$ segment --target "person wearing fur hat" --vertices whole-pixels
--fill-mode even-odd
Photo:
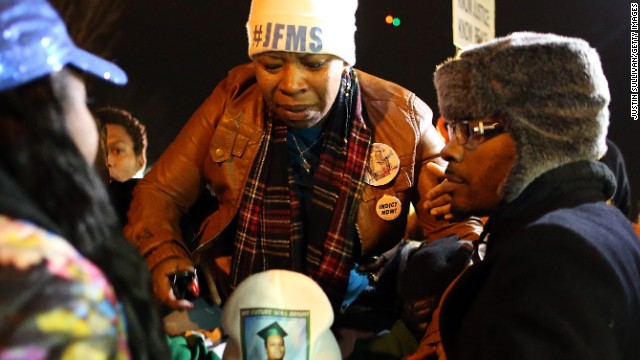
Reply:
[[[451,139],[440,154],[448,163],[445,182],[430,193],[430,197],[449,196],[451,212],[458,215],[490,215],[478,244],[487,243],[484,259],[468,268],[449,289],[440,306],[439,331],[445,356],[449,359],[640,359],[640,344],[637,340],[640,318],[640,242],[629,221],[616,207],[605,204],[616,188],[614,176],[599,159],[605,152],[610,94],[597,52],[584,40],[556,35],[522,32],[499,38],[464,50],[456,57],[439,66],[434,76],[440,111],[446,120]],[[438,332],[427,330],[420,349],[437,349]]]
[[[445,163],[437,156],[444,144],[432,125],[432,110],[413,93],[397,85],[353,68],[356,61],[354,45],[356,0],[253,0],[247,25],[249,63],[234,67],[193,115],[151,170],[136,186],[125,233],[145,257],[153,274],[156,295],[166,305],[175,309],[190,309],[190,301],[175,298],[168,281],[170,274],[200,266],[210,284],[216,283],[220,302],[242,281],[251,274],[269,269],[289,269],[307,274],[320,284],[338,313],[367,283],[366,277],[352,271],[361,259],[378,255],[396,245],[403,236],[410,201],[417,205],[419,222],[430,240],[456,234],[462,239],[477,239],[482,223],[472,219],[453,221],[435,218],[424,209],[425,194],[438,183],[438,179],[427,171],[427,162]],[[210,189],[217,204],[203,222],[196,238],[184,238],[179,229],[180,219],[202,192]],[[384,166],[370,167],[373,153]]]

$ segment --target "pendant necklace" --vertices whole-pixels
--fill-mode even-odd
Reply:
[[[319,142],[322,137],[321,135],[315,142],[314,142],[304,150],[301,150],[297,141],[296,138],[295,134],[292,134],[293,141],[302,161],[302,166],[306,173],[310,173],[311,167],[311,166],[305,157],[304,154]]]

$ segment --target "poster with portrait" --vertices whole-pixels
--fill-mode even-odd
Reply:
[[[287,310],[267,308],[250,308],[241,310],[241,327],[243,360],[256,360],[271,359],[275,360],[286,359],[297,359],[308,360],[310,351],[309,343],[310,339],[310,310]]]

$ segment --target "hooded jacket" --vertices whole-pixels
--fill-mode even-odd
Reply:
[[[229,270],[228,263],[221,259],[229,259],[229,241],[233,241],[226,231],[236,215],[247,178],[261,143],[265,125],[263,116],[265,104],[256,82],[253,64],[245,64],[234,68],[192,116],[176,138],[134,190],[134,196],[129,213],[129,223],[125,228],[125,234],[147,258],[150,267],[167,258],[191,256],[196,262],[205,263],[218,258],[218,265],[227,274]],[[438,179],[427,171],[426,164],[432,161],[444,164],[438,153],[445,144],[432,125],[432,110],[414,94],[399,86],[360,71],[356,71],[361,91],[365,120],[372,134],[372,142],[383,143],[394,149],[400,158],[400,172],[390,183],[377,187],[366,185],[360,201],[356,224],[363,256],[379,254],[394,246],[403,236],[410,202],[416,204],[419,221],[430,240],[454,234],[466,239],[475,239],[481,228],[479,221],[451,222],[437,219],[427,213],[423,206],[426,193],[438,183]],[[183,239],[180,230],[180,218],[194,203],[205,186],[215,196],[216,204],[213,211],[201,224],[199,233],[195,240]],[[376,213],[376,202],[385,195],[397,197],[402,203],[401,215],[393,221],[382,220]]]

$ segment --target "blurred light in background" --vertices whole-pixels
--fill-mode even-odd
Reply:
[[[401,22],[400,18],[396,17],[394,17],[391,15],[387,15],[385,18],[385,22],[388,24],[396,26],[400,26]]]

